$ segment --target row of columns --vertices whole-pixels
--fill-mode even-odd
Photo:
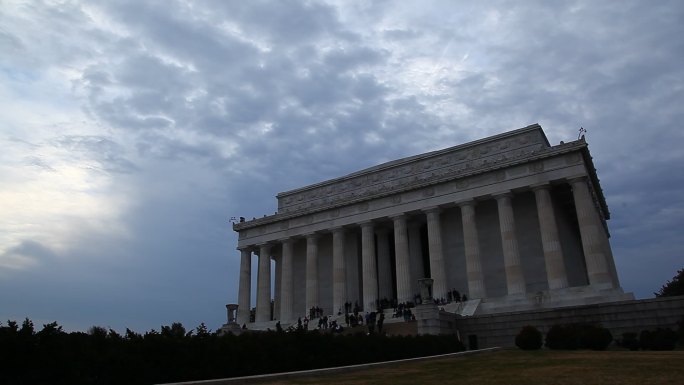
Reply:
[[[570,179],[590,285],[609,287],[613,285],[607,258],[607,240],[585,177]],[[392,276],[388,231],[374,228],[374,222],[360,222],[362,247],[362,280],[364,309],[374,309],[378,298],[392,298]],[[549,290],[560,289],[569,286],[561,244],[548,183],[532,186],[535,196]],[[510,191],[494,195],[497,203],[508,295],[525,295],[526,287],[516,234],[516,228]],[[411,300],[414,289],[411,280],[411,255],[420,255],[420,243],[408,241],[419,239],[419,228],[407,228],[406,214],[392,216],[394,235],[397,301],[402,302]],[[475,211],[475,199],[457,203],[461,210],[468,290],[472,299],[487,297],[482,267]],[[424,208],[427,222],[430,274],[433,282],[433,294],[436,298],[445,297],[447,290],[446,270],[442,244],[442,233],[439,207]],[[283,239],[280,276],[278,281],[280,318],[286,320],[294,319],[293,304],[293,239]],[[345,259],[345,229],[340,227],[332,229],[333,243],[333,309],[341,309],[347,298]],[[270,244],[259,245],[256,322],[270,320]],[[319,305],[318,278],[318,235],[309,233],[306,237],[306,309]],[[238,323],[249,322],[251,259],[250,249],[241,249]],[[376,233],[378,238],[377,258],[375,240]]]

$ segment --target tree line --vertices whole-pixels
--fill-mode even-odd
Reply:
[[[127,329],[123,336],[111,329],[93,327],[87,332],[66,332],[55,322],[43,325],[41,331],[36,331],[31,320],[27,319],[20,325],[14,320],[0,326],[0,384],[145,384],[210,379],[312,369],[407,358],[461,351],[465,349],[455,336],[398,336],[388,337],[360,334],[346,336],[315,332],[249,332],[238,335],[213,333],[203,324],[188,332],[179,322],[140,334]]]

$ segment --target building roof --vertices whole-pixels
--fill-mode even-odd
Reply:
[[[580,151],[593,186],[599,206],[605,219],[609,219],[609,212],[587,144],[583,137],[579,140],[551,146],[539,123],[522,128],[444,149],[390,161],[339,177],[277,194],[279,209],[277,213],[248,221],[233,224],[233,229],[238,231],[289,218],[351,204],[357,202],[398,193],[432,184],[442,183],[448,180],[457,179],[569,152]],[[414,186],[409,182],[396,187],[390,182],[369,182],[377,175],[397,172],[410,168],[415,169],[418,164],[436,163],[446,157],[466,153],[471,154],[475,152],[481,157],[480,153],[496,144],[500,146],[506,143],[513,143],[520,146],[520,154],[504,161],[488,163],[484,161],[480,166],[473,167],[467,166],[455,171],[442,166],[442,175],[436,177],[434,172],[419,170],[418,175],[431,174],[427,177],[409,175],[416,179],[420,178]],[[361,196],[355,196],[353,192],[338,192],[338,190],[355,189],[359,180],[369,185],[378,186],[377,191]],[[468,162],[469,157],[461,163],[470,164],[475,162]],[[526,142],[520,138],[533,138]]]

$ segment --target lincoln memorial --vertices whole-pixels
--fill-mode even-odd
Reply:
[[[432,278],[432,298],[447,298],[455,291],[468,296],[464,306],[446,307],[443,311],[473,315],[595,304],[634,299],[621,289],[610,244],[607,223],[610,215],[585,138],[551,146],[539,124],[526,127],[453,147],[396,160],[333,179],[277,194],[278,210],[275,214],[232,224],[239,236],[240,266],[237,323],[252,328],[271,326],[273,321],[292,322],[305,315],[312,306],[321,307],[326,314],[337,314],[348,303],[356,303],[364,311],[375,311],[380,300],[413,301],[420,292],[419,279]],[[256,298],[255,322],[250,324],[250,310],[253,294]],[[253,268],[257,271],[256,293],[251,292]]]

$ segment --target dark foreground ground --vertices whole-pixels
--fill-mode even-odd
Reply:
[[[559,384],[567,385],[584,384],[619,384],[623,385],[650,384],[684,384],[684,351],[655,352],[651,351],[556,351],[544,350],[538,351],[503,350],[483,354],[398,364],[394,366],[323,376],[294,378],[286,380],[261,382],[261,384],[469,384]]]

